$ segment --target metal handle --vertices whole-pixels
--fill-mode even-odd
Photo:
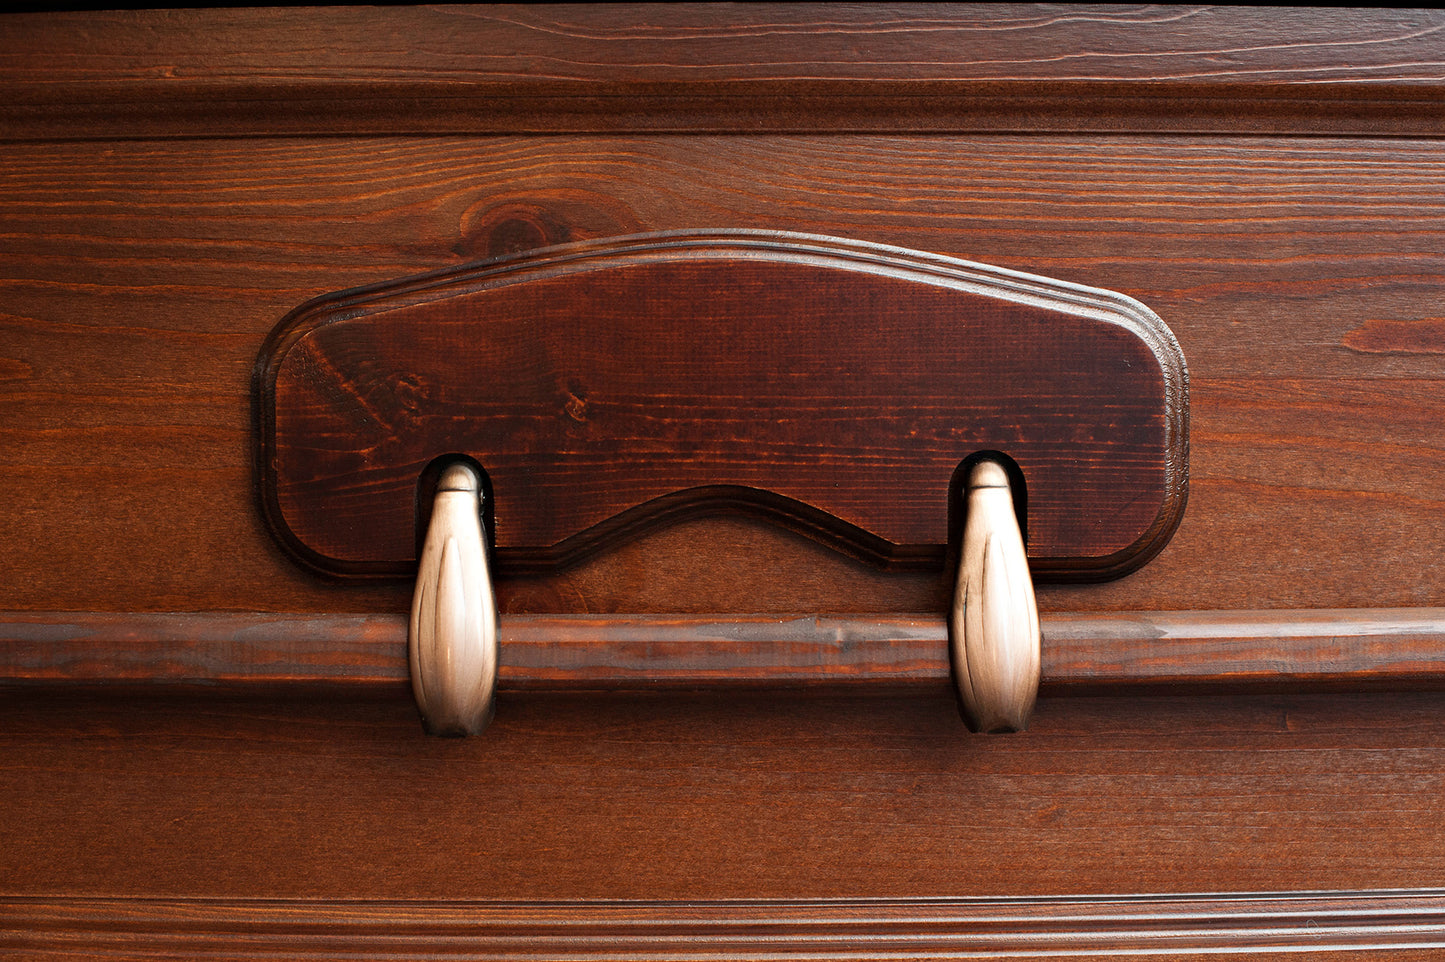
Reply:
[[[1041,639],[1037,606],[1007,472],[995,461],[981,460],[973,468],[967,483],[967,510],[956,590],[949,623],[953,675],[965,719],[973,730],[987,732],[1025,730],[1036,698],[1040,675]]]
[[[425,728],[432,734],[457,736],[480,733],[492,719],[498,664],[498,613],[486,559],[485,536],[481,521],[481,481],[475,470],[463,462],[449,465],[441,474],[421,555],[411,613],[408,642],[412,688]]]
[[[492,717],[498,665],[498,614],[488,570],[480,508],[481,486],[477,472],[464,462],[448,466],[441,475],[420,561],[410,621],[409,652],[413,691],[427,731],[439,735],[480,734]],[[953,674],[965,718],[973,730],[989,732],[1026,729],[1039,684],[1041,660],[1039,618],[1020,529],[1015,513],[1007,472],[998,462],[983,460],[973,467],[967,486],[967,511],[956,591],[949,621]]]

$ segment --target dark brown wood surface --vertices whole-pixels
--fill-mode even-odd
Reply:
[[[1188,500],[1187,369],[1172,334],[1145,306],[1118,295],[908,250],[787,232],[657,232],[558,247],[320,298],[278,323],[256,361],[258,469],[269,524],[298,560],[333,575],[415,577],[419,536],[427,522],[427,471],[446,459],[466,455],[487,473],[486,505],[498,577],[560,569],[652,529],[700,515],[754,514],[881,567],[941,570],[949,542],[958,538],[965,460],[993,451],[1010,460],[1033,576],[1041,580],[1102,580],[1135,570],[1167,544]]]
[[[1445,604],[1445,541],[1440,536],[1441,338],[1438,277],[1444,274],[1445,188],[1436,140],[1098,138],[676,137],[191,141],[13,144],[3,148],[3,360],[0,493],[15,509],[0,520],[7,543],[25,547],[0,555],[0,601],[7,609],[406,611],[406,586],[338,588],[300,570],[273,545],[256,508],[251,465],[250,369],[268,331],[294,306],[318,294],[529,246],[657,228],[708,226],[814,230],[970,258],[1132,294],[1155,309],[1178,336],[1191,369],[1191,503],[1171,544],[1142,571],[1106,586],[1043,589],[1046,610],[1413,606]],[[943,611],[950,586],[943,575],[878,574],[805,541],[740,519],[667,528],[551,579],[518,579],[501,585],[503,607],[511,612]]]
[[[322,688],[248,698],[214,688],[184,695],[36,689],[6,693],[0,728],[0,893],[6,896],[505,900],[886,898],[1391,889],[1437,886],[1445,867],[1437,800],[1445,784],[1445,692],[1043,698],[1027,733],[995,737],[969,735],[945,682],[930,690],[863,695],[821,692],[503,693],[486,738],[427,738],[405,690],[330,695]]]
[[[1078,5],[1065,10],[1029,5],[848,4],[819,17],[805,6],[677,4],[648,8],[622,4],[599,9],[563,6],[344,8],[319,17],[304,11],[242,10],[138,11],[7,17],[0,27],[0,135],[13,138],[405,133],[454,134],[583,131],[1097,131],[1429,134],[1444,122],[1438,11]]]
[[[16,42],[0,60],[0,76],[38,88],[89,89],[109,83],[143,86],[160,81],[203,80],[214,85],[277,81],[383,83],[394,78],[471,83],[491,80],[533,85],[578,79],[601,85],[661,79],[681,81],[843,79],[878,82],[917,80],[1119,80],[1143,83],[1195,78],[1260,86],[1348,81],[1429,83],[1445,79],[1436,35],[1445,18],[1431,10],[1291,9],[1253,10],[1230,6],[1184,5],[1162,8],[1077,4],[1065,10],[1030,4],[856,4],[830,11],[826,19],[800,5],[773,4],[735,10],[684,2],[651,9],[629,5],[515,5],[334,9],[319,17],[296,8],[75,12],[6,18],[6,37]],[[397,43],[399,36],[426,41],[426,45]],[[36,76],[34,66],[48,60],[45,74]],[[306,37],[326,39],[306,47]]]
[[[44,683],[0,689],[0,952],[41,957],[158,957],[514,952],[756,956],[758,947],[871,955],[1055,950],[1076,955],[1311,950],[1349,958],[1383,946],[1413,960],[1440,943],[1445,725],[1437,682],[1445,545],[1442,533],[1445,37],[1436,11],[661,5],[649,7],[74,12],[0,17],[0,610],[42,634],[0,640],[33,674],[150,678],[148,690]],[[1173,541],[1145,568],[1112,584],[1041,589],[1045,617],[1124,638],[1054,671],[1150,671],[1176,685],[1198,683],[1205,662],[1231,677],[1212,693],[1047,694],[1027,734],[968,737],[934,660],[902,688],[621,692],[505,691],[487,739],[427,740],[395,670],[408,587],[332,585],[304,571],[273,544],[256,504],[249,373],[268,331],[293,307],[319,294],[558,243],[650,230],[795,230],[934,252],[1126,293],[1154,308],[1177,335],[1191,367],[1191,503]],[[703,635],[736,614],[832,612],[840,629],[942,615],[951,589],[945,575],[879,571],[747,518],[710,518],[656,531],[557,575],[501,583],[507,623],[650,611],[690,661],[720,653]],[[1299,665],[1332,677],[1370,692],[1292,690]],[[846,639],[774,638],[855,665]],[[209,684],[160,687],[127,657],[151,658],[163,676]],[[581,646],[582,671],[609,672],[606,650]],[[386,679],[325,687],[296,682],[326,674]]]

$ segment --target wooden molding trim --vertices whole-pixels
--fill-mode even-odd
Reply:
[[[602,132],[813,131],[959,132],[1018,131],[1430,135],[1445,129],[1439,11],[1197,7],[1081,7],[1071,11],[1021,4],[947,8],[920,4],[853,4],[820,14],[807,6],[675,4],[659,9],[617,4],[587,7],[345,8],[79,12],[9,16],[0,26],[0,139]]]
[[[818,684],[947,684],[950,677],[945,618],[941,615],[680,616],[658,615],[501,616],[499,684],[502,688],[544,690],[589,689],[622,690]],[[1217,687],[1271,685],[1434,687],[1445,682],[1445,608],[1320,610],[1043,613],[1043,689],[1054,694],[1100,687],[1151,685]],[[376,614],[0,612],[0,684],[296,684],[401,685],[407,682],[406,616]]]
[[[943,899],[701,902],[526,902],[69,898],[0,898],[0,950],[54,958],[126,957],[291,958],[340,957],[538,959],[545,958],[722,959],[794,957],[848,959],[1138,956],[1265,951],[1418,950],[1445,946],[1445,891],[1431,889],[1352,892]]]
[[[1304,84],[1267,87],[1241,83],[1164,83],[1145,85],[1129,81],[720,81],[712,85],[615,83],[600,91],[595,84],[482,84],[463,86],[414,82],[256,84],[64,85],[38,93],[0,81],[0,142],[37,140],[190,139],[202,137],[428,136],[623,133],[687,134],[896,133],[963,134],[1000,133],[1201,134],[1422,137],[1445,134],[1444,84]]]

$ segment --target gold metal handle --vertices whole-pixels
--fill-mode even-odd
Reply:
[[[413,692],[428,733],[457,736],[480,733],[492,719],[498,663],[498,613],[486,559],[485,536],[481,521],[481,481],[474,468],[458,462],[445,468],[440,478],[420,560],[410,620],[408,647]]]
[[[953,675],[966,721],[974,731],[1018,731],[1026,729],[1040,683],[1041,637],[1034,591],[1006,470],[996,461],[982,460],[973,467],[966,487],[967,512],[956,588],[949,624]]]

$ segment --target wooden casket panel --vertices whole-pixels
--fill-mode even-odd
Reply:
[[[1040,604],[1056,610],[1438,606],[1443,591],[1434,580],[1399,576],[1441,564],[1431,483],[1440,431],[1434,289],[1436,215],[1428,199],[1444,191],[1433,142],[1214,138],[766,138],[769,147],[725,137],[618,138],[481,142],[419,140],[13,144],[0,146],[17,187],[7,195],[24,248],[14,261],[8,342],[16,416],[0,427],[20,470],[0,478],[12,500],[35,506],[6,521],[27,552],[0,558],[11,609],[403,611],[406,586],[342,589],[315,580],[277,553],[254,505],[249,370],[268,330],[295,305],[323,292],[470,260],[519,233],[541,243],[692,224],[777,229],[801,223],[791,196],[821,197],[835,180],[853,183],[869,203],[843,196],[834,212],[811,207],[805,226],[854,238],[974,258],[1085,284],[1093,277],[1146,302],[1172,327],[1191,365],[1191,504],[1168,549],[1134,576],[1084,591],[1044,588]],[[672,530],[544,581],[516,579],[501,589],[512,611],[672,611],[941,610],[946,578],[861,570],[827,550],[729,520],[711,532],[721,555],[759,559],[715,579],[682,563],[646,566],[657,556],[685,558],[696,532]],[[621,216],[597,225],[598,200],[568,217],[569,199],[585,184],[606,185]],[[171,212],[117,249],[112,237],[133,221],[132,205]],[[901,215],[922,182],[936,192],[926,213]],[[426,178],[470,184],[432,199]],[[1131,224],[1140,208],[1167,218],[1166,226]],[[659,200],[657,168],[678,174]],[[837,153],[827,179],[814,172],[825,153]],[[388,183],[382,201],[355,184]],[[73,571],[85,561],[87,578],[32,575]],[[70,283],[85,285],[83,299],[57,293]],[[75,188],[60,211],[48,196]],[[807,591],[783,589],[779,570]]]
[[[970,953],[1415,952],[1445,940],[1439,795],[1444,776],[1441,476],[1445,178],[1440,15],[1430,11],[869,7],[667,7],[389,8],[23,14],[0,19],[0,475],[4,690],[0,695],[0,951],[48,957],[323,954],[749,957],[787,949],[867,957]],[[615,684],[623,692],[507,690],[486,739],[426,740],[406,696],[399,640],[407,584],[337,585],[304,570],[274,544],[257,503],[250,376],[267,333],[294,306],[323,293],[557,244],[654,230],[796,230],[932,252],[1122,292],[1150,306],[1176,334],[1191,368],[1191,494],[1178,534],[1147,567],[1111,584],[1041,588],[1046,628],[1060,640],[1032,731],[1011,738],[969,739],[955,715],[936,623],[902,639],[923,659],[874,689],[843,675],[748,676]],[[502,579],[503,623],[533,630],[550,616],[607,615],[572,629],[698,630],[716,654],[728,616],[870,618],[894,632],[947,606],[946,572],[886,571],[747,518],[721,517],[668,527],[556,573]]]

